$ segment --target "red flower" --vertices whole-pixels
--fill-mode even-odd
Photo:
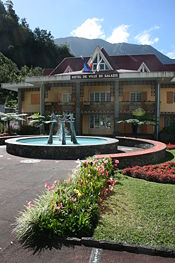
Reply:
[[[58,207],[56,203],[54,207],[55,209],[56,210],[60,210],[62,207],[62,203],[59,203]]]

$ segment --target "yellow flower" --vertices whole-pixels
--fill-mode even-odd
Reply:
[[[78,191],[80,190],[74,189],[74,193],[75,193],[79,196],[77,197],[81,197],[83,195]]]

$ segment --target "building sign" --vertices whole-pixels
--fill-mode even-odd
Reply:
[[[76,80],[91,79],[101,79],[106,78],[104,79],[111,78],[118,78],[118,73],[102,73],[100,74],[82,74],[72,75],[70,76],[72,80]]]

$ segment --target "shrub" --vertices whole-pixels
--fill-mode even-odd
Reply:
[[[37,199],[28,203],[25,211],[21,212],[19,217],[17,218],[15,230],[17,237],[21,242],[26,243],[43,238],[47,235],[47,239],[53,239],[54,236],[58,237],[75,236],[79,237],[82,236],[87,236],[92,234],[98,220],[99,210],[102,206],[102,202],[113,189],[113,185],[117,182],[113,179],[114,171],[111,159],[102,159],[98,160],[94,159],[88,159],[85,161],[81,162],[74,172],[72,176],[69,180],[62,182],[56,180],[52,186],[45,184],[46,192]]]
[[[142,166],[137,166],[130,168],[125,168],[123,171],[123,173],[129,176],[133,177],[140,178],[150,181],[165,183],[175,183],[175,163],[173,162],[169,162],[165,163],[156,165],[151,165],[140,167]]]
[[[22,126],[21,126],[17,133],[20,135],[35,135],[39,134],[39,131],[37,127],[29,125],[24,125]]]
[[[3,133],[4,129],[4,127],[3,123],[0,122],[0,133]]]
[[[169,127],[162,128],[164,129],[160,132],[159,136],[160,140],[166,143],[171,143],[169,142],[174,143],[175,143],[175,127],[174,125],[172,125]]]

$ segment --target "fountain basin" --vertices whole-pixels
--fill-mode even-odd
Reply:
[[[53,144],[47,144],[48,136],[36,136],[34,137],[26,137],[16,138],[10,139],[5,141],[7,147],[6,148],[7,152],[14,155],[24,157],[43,159],[50,159],[63,160],[70,159],[72,160],[81,159],[98,154],[111,154],[117,152],[118,140],[113,138],[85,136],[77,136],[78,144],[74,144],[70,141],[70,137],[65,137],[68,144],[64,145],[59,144],[59,139],[57,136],[53,136]]]

